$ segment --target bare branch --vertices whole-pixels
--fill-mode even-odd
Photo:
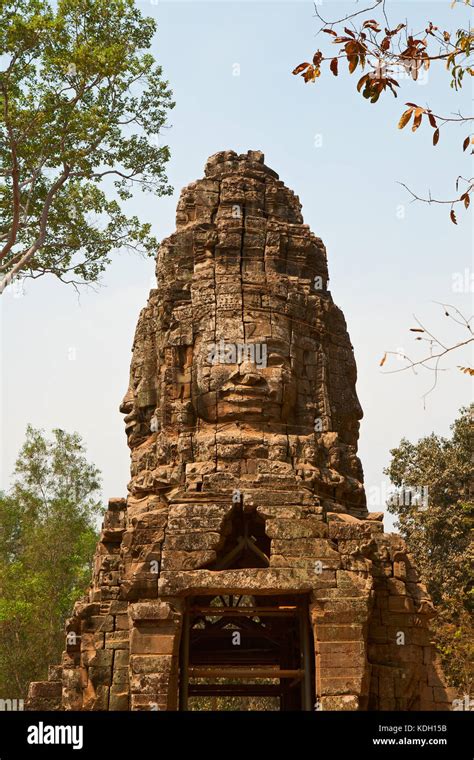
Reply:
[[[431,196],[431,192],[429,192],[429,198],[419,196],[409,188],[406,184],[402,182],[397,182],[409,192],[413,199],[413,201],[417,201],[429,204],[429,205],[433,204],[448,205],[453,206],[456,204],[461,203],[465,204],[463,198],[457,198],[445,200],[436,199]],[[468,188],[464,192],[469,194],[474,188],[474,183],[470,181]]]
[[[347,22],[348,20],[365,13],[378,7],[383,3],[384,6],[384,0],[376,0],[375,4],[367,7],[361,10],[347,15],[340,19],[331,21],[327,21],[323,19],[319,12],[317,7],[317,3],[314,3],[314,7],[316,16],[322,21],[324,25],[331,26],[338,24]]]
[[[418,328],[411,328],[418,332],[423,332],[430,337],[419,336],[415,339],[428,341],[430,345],[430,351],[428,355],[418,360],[414,360],[405,353],[389,351],[385,352],[381,365],[385,363],[386,356],[395,356],[408,362],[402,367],[397,369],[381,371],[385,374],[393,374],[411,370],[416,374],[417,368],[422,368],[429,371],[434,372],[435,377],[433,385],[423,396],[424,404],[428,395],[433,392],[437,385],[439,373],[448,369],[440,366],[441,360],[447,355],[474,342],[474,335],[470,324],[472,317],[468,319],[455,307],[445,303],[436,302],[443,307],[445,314],[454,322],[467,329],[470,335],[466,340],[462,340],[450,345],[446,345],[430,331],[426,328],[420,320],[414,315],[414,319],[419,326]],[[446,310],[451,307],[461,319],[457,319]],[[439,347],[440,350],[433,352],[433,347]]]

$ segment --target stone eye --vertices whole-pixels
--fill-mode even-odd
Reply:
[[[272,367],[281,366],[285,366],[289,361],[283,356],[281,354],[271,353],[268,358],[267,362],[267,366],[274,366]]]

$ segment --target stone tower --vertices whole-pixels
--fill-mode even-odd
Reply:
[[[448,709],[448,696],[431,647],[428,623],[434,608],[400,537],[383,533],[382,513],[368,513],[357,446],[362,411],[356,395],[356,365],[343,314],[334,304],[328,287],[326,251],[322,242],[303,222],[299,200],[264,163],[263,153],[223,151],[209,158],[204,177],[183,189],[177,209],[176,232],[162,242],[157,259],[157,284],[140,315],[134,342],[129,387],[121,406],[132,460],[128,498],[110,499],[95,557],[91,589],[76,606],[66,628],[66,646],[61,665],[51,667],[49,681],[30,684],[29,709],[102,710],[198,710],[210,698],[243,707],[261,699],[266,709],[314,710]]]

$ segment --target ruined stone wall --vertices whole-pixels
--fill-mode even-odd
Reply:
[[[316,662],[316,708],[326,710],[424,710],[449,709],[455,693],[446,687],[430,642],[428,622],[435,612],[400,537],[385,535],[379,519],[362,521],[345,515],[328,514],[325,520],[316,520],[298,506],[283,502],[279,507],[260,509],[273,523],[271,569],[228,570],[217,573],[203,570],[164,573],[161,589],[137,602],[122,600],[110,568],[115,556],[106,527],[97,553],[93,587],[87,600],[77,603],[68,625],[67,645],[61,667],[51,668],[50,681],[31,684],[29,708],[79,710],[177,709],[178,681],[178,656],[184,597],[190,593],[221,592],[273,594],[287,590],[309,593]],[[120,500],[112,500],[105,525],[114,524],[115,538],[126,524],[119,525]]]
[[[67,626],[67,645],[61,667],[52,670],[49,682],[31,684],[29,708],[81,710],[176,710],[178,705],[179,651],[185,599],[198,595],[241,594],[262,598],[289,593],[308,595],[314,647],[316,709],[446,709],[448,696],[429,641],[428,621],[434,610],[400,537],[384,535],[380,516],[367,511],[357,444],[362,411],[355,392],[356,366],[344,318],[329,294],[325,245],[303,222],[298,199],[265,164],[259,151],[239,156],[229,150],[208,159],[204,178],[184,188],[178,205],[176,232],[161,243],[157,261],[157,285],[141,313],[134,341],[129,388],[121,406],[132,460],[128,499],[111,499],[97,549],[91,588],[86,598],[76,605]],[[229,546],[237,507],[244,519],[260,525],[269,547],[263,566],[218,568]]]

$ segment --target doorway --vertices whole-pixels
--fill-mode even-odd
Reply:
[[[282,595],[274,596],[229,594],[191,597],[186,600],[180,655],[180,710],[312,710],[314,702],[314,650],[309,622],[308,601],[305,595]]]

